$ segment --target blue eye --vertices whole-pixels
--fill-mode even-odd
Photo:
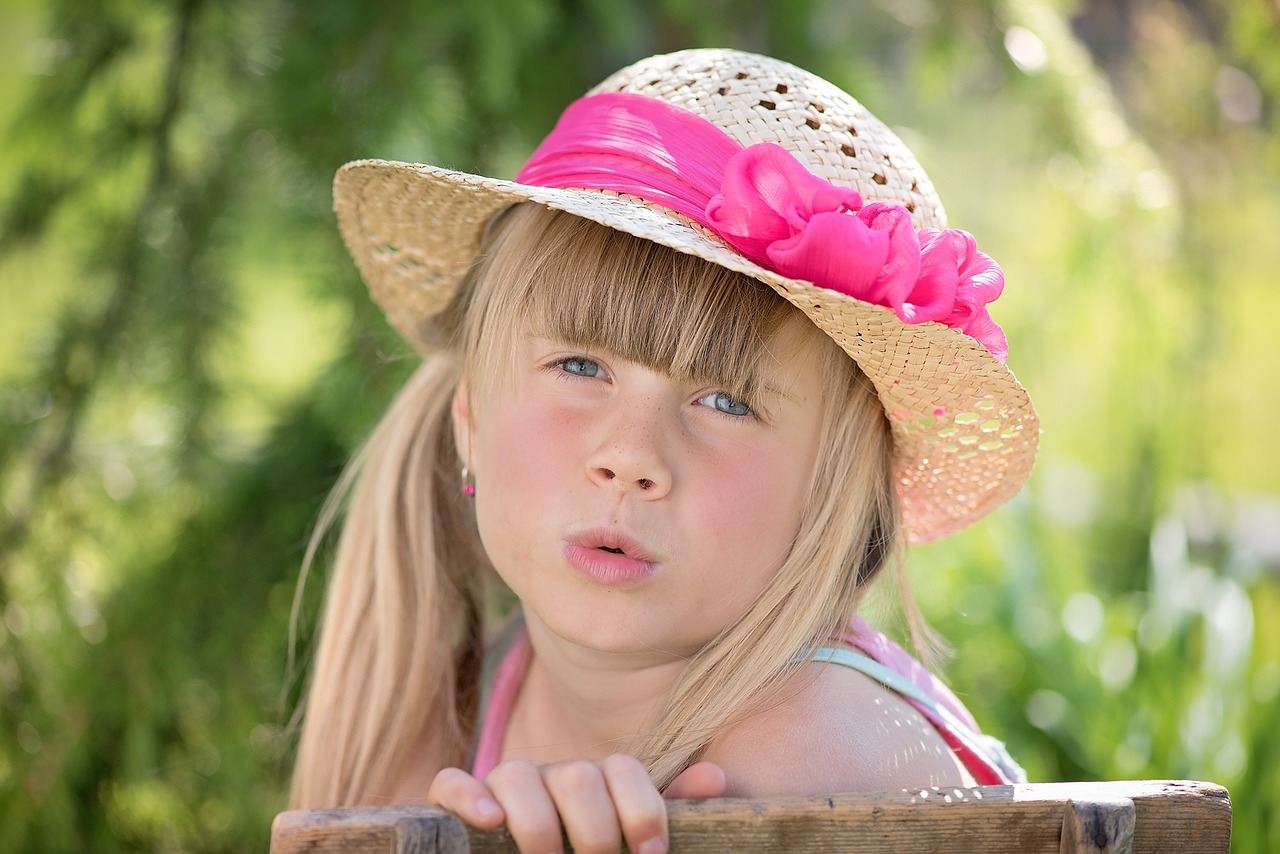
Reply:
[[[600,367],[596,362],[580,357],[573,357],[562,360],[558,363],[562,370],[569,374],[584,377],[595,377],[601,375]]]
[[[699,403],[710,406],[718,411],[729,415],[742,417],[751,415],[752,411],[749,405],[732,397],[724,392],[713,392],[700,399]]]

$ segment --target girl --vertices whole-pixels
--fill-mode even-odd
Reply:
[[[344,477],[337,494],[348,496],[294,779],[293,805],[437,803],[480,829],[506,824],[523,850],[557,850],[562,826],[577,849],[664,851],[667,837],[661,797],[754,796],[1008,782],[1020,773],[947,691],[903,651],[853,615],[862,595],[906,542],[932,539],[972,523],[1013,494],[1028,477],[1039,431],[1030,400],[1004,364],[1005,338],[984,307],[1001,292],[1002,273],[965,232],[949,230],[930,181],[898,139],[845,92],[788,64],[736,51],[696,50],[648,59],[619,72],[570,107],[513,183],[401,162],[359,161],[341,169],[334,189],[341,230],[377,302],[426,358]],[[521,619],[493,641],[494,599],[509,589]]]

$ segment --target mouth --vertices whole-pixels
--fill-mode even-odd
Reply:
[[[602,528],[579,532],[564,541],[564,553],[570,564],[581,574],[594,581],[611,586],[629,586],[640,582],[650,577],[656,572],[658,565],[653,556],[642,543],[622,531]]]
[[[616,555],[647,563],[656,561],[656,557],[647,545],[626,531],[611,527],[601,527],[573,532],[565,541],[582,549],[589,550],[606,555]]]

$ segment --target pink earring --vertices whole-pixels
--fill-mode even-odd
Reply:
[[[475,497],[476,489],[474,478],[470,475],[468,467],[465,464],[462,469],[462,479],[461,490],[464,495],[468,497]]]

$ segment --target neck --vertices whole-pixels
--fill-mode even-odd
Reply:
[[[615,752],[627,752],[654,723],[671,687],[687,664],[687,659],[661,653],[629,654],[602,653],[566,642],[546,629],[535,617],[529,617],[527,625],[534,654],[508,724],[502,759],[523,759],[550,762],[572,759],[598,759]]]

